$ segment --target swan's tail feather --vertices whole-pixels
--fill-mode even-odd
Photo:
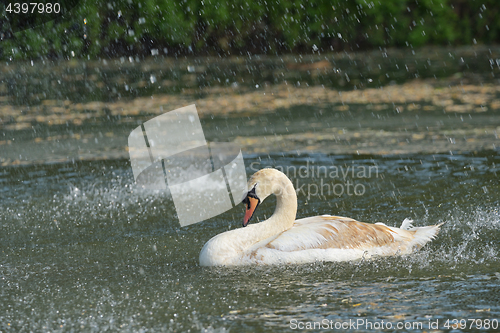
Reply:
[[[419,249],[423,246],[428,242],[432,240],[436,237],[440,230],[440,228],[444,223],[444,222],[437,225],[428,226],[420,227],[413,227],[409,230],[415,232],[413,236],[414,236],[413,242]]]
[[[400,228],[400,229],[405,230],[410,230],[414,228],[412,224],[413,220],[406,217],[402,224]]]

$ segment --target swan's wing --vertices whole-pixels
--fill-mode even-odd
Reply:
[[[370,224],[357,221],[346,217],[330,216],[316,216],[303,219],[297,220],[292,228],[274,237],[264,246],[270,249],[288,252],[315,249],[358,249],[363,250],[375,247],[396,246],[402,241],[408,241],[413,238],[412,233],[398,228],[389,227],[381,223],[375,224]]]

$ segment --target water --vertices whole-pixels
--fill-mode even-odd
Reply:
[[[498,75],[500,67],[500,48],[496,46],[477,46],[475,47],[451,48],[434,47],[416,50],[398,49],[384,49],[361,53],[330,53],[311,55],[287,55],[280,57],[265,56],[231,57],[173,58],[160,56],[143,59],[136,57],[113,59],[102,59],[98,61],[56,60],[47,59],[28,62],[5,62],[1,68],[0,95],[8,97],[9,104],[24,106],[37,106],[57,99],[62,105],[66,99],[75,103],[91,101],[110,102],[156,94],[192,94],[202,96],[211,92],[210,88],[221,87],[233,90],[250,90],[276,84],[305,87],[312,86],[324,86],[344,90],[371,88],[406,82],[412,79],[443,78],[468,79],[477,84],[489,82],[498,84]]]
[[[210,237],[227,229],[239,227],[244,213],[241,206],[208,221],[180,229],[177,223],[173,203],[167,194],[141,190],[134,186],[128,160],[119,160],[2,168],[2,202],[0,212],[2,241],[0,322],[4,331],[34,330],[51,331],[153,330],[198,331],[205,329],[287,331],[291,321],[320,321],[324,319],[340,322],[362,318],[374,322],[424,322],[457,318],[494,319],[500,316],[500,224],[500,202],[497,193],[500,154],[490,152],[478,154],[446,155],[366,156],[313,154],[299,157],[293,154],[255,155],[246,156],[247,161],[261,160],[262,165],[307,167],[311,170],[320,166],[378,166],[378,177],[349,179],[365,187],[365,194],[360,196],[336,195],[313,196],[299,195],[299,216],[333,213],[372,222],[379,221],[395,226],[409,216],[419,225],[447,222],[438,238],[416,254],[400,258],[386,258],[366,262],[344,263],[321,263],[284,267],[202,268],[197,263],[199,250]],[[273,201],[263,203],[256,217],[261,220],[273,212]],[[319,184],[321,178],[298,179],[308,184]]]
[[[348,103],[349,111],[341,111],[338,104],[299,104],[269,112],[247,111],[243,114],[204,114],[201,121],[208,140],[233,140],[242,146],[248,175],[265,166],[284,169],[298,188],[298,217],[325,214],[348,216],[359,220],[399,226],[405,218],[413,218],[416,226],[446,222],[437,238],[413,255],[347,263],[315,263],[303,265],[224,268],[201,268],[197,257],[204,243],[218,233],[241,226],[244,208],[240,206],[209,220],[180,229],[170,193],[150,191],[136,187],[125,148],[127,135],[140,122],[150,119],[156,112],[131,115],[99,114],[79,123],[48,124],[43,117],[38,123],[20,118],[3,123],[0,152],[0,331],[125,331],[229,332],[282,331],[303,327],[321,331],[314,323],[351,331],[395,330],[400,323],[410,331],[431,331],[436,320],[440,330],[453,330],[454,319],[467,319],[467,330],[496,331],[490,326],[500,319],[500,207],[499,187],[500,155],[498,138],[499,114],[489,103],[487,112],[444,112],[439,109],[424,111],[425,103],[418,110],[399,112],[390,104],[375,111],[362,104]],[[252,223],[271,216],[276,201],[269,197],[259,208]],[[49,117],[54,109],[50,107],[37,115]],[[362,168],[373,171],[369,174],[358,174]],[[347,192],[348,184],[358,192]],[[292,170],[303,170],[302,176]]]

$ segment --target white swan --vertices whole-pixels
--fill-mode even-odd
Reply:
[[[256,264],[284,264],[305,263],[317,261],[346,261],[372,257],[408,254],[420,248],[436,236],[442,224],[423,227],[413,227],[410,219],[405,219],[401,228],[387,226],[382,223],[370,224],[356,221],[350,218],[326,215],[311,217],[295,220],[297,208],[297,197],[293,185],[286,175],[276,169],[263,169],[253,174],[248,183],[249,191],[242,202],[247,206],[243,224],[244,228],[227,231],[212,238],[205,244],[200,254],[200,266],[222,266]],[[276,195],[277,202],[274,214],[265,221],[247,226],[257,207],[270,194]]]

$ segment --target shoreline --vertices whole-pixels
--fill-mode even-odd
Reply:
[[[240,146],[244,153],[289,152],[293,151],[347,154],[373,154],[378,155],[420,153],[442,153],[452,151],[466,151],[497,150],[500,145],[500,86],[487,83],[480,85],[467,83],[467,79],[450,78],[446,80],[418,79],[399,85],[344,91],[318,86],[300,87],[285,84],[266,86],[250,91],[219,87],[205,88],[203,96],[193,89],[177,95],[158,95],[108,103],[100,102],[76,103],[46,100],[36,107],[28,107],[5,105],[0,106],[1,119],[0,126],[5,136],[0,139],[0,165],[36,164],[80,160],[111,159],[128,158],[127,139],[129,132],[139,124],[165,112],[191,104],[196,104],[202,122],[226,123],[231,121],[243,130],[229,135],[212,130],[211,135],[217,140],[230,140]],[[289,112],[293,109],[296,115],[269,121],[269,117]],[[313,115],[329,116],[333,123],[327,125],[322,118],[315,119]],[[342,119],[346,126],[339,125],[335,119]],[[270,132],[262,131],[268,126],[274,127]]]

